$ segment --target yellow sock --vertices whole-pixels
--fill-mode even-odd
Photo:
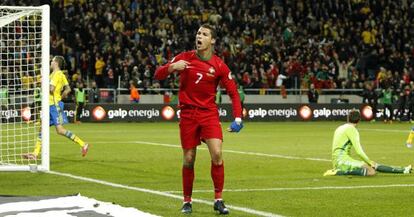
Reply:
[[[34,155],[37,156],[38,156],[41,150],[41,138],[37,138],[36,145],[35,143],[35,148],[33,152]]]
[[[85,144],[85,142],[77,136],[74,136],[76,137],[72,140],[81,146],[82,148]]]
[[[408,144],[412,144],[412,142],[414,138],[414,131],[410,131],[408,138],[406,143]]]
[[[79,144],[82,148],[85,144],[86,143],[77,136],[70,131],[68,130],[66,131],[64,136],[65,136],[78,144]]]

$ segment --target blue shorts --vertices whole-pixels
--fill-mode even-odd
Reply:
[[[55,125],[53,126],[62,125],[68,123],[68,121],[67,117],[63,111],[64,111],[64,104],[61,100],[58,104],[59,108],[58,109],[55,105],[51,105],[50,108],[50,126]]]

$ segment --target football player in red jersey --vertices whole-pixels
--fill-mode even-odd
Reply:
[[[179,93],[180,121],[180,137],[183,150],[183,166],[182,170],[184,203],[182,210],[183,213],[192,213],[192,207],[191,200],[194,176],[194,164],[196,157],[197,146],[203,141],[207,144],[211,158],[211,174],[214,185],[215,197],[214,210],[216,210],[221,214],[228,214],[229,212],[225,206],[222,199],[222,192],[224,184],[224,166],[222,156],[222,142],[223,138],[217,105],[216,106],[215,99],[217,87],[221,81],[232,101],[233,115],[235,119],[228,129],[231,132],[239,132],[243,126],[242,123],[242,111],[241,104],[237,88],[230,71],[227,65],[218,57],[213,52],[213,48],[216,41],[216,32],[214,27],[208,24],[204,24],[198,29],[196,37],[196,50],[181,53],[175,57],[168,63],[162,66],[158,67],[155,73],[155,79],[160,80],[166,79],[168,75],[174,72],[178,72],[180,77]]]

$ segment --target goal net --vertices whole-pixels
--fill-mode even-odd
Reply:
[[[48,101],[49,93],[49,32],[50,18],[49,5],[37,7],[28,7],[0,6],[0,171],[10,171],[49,170],[49,105]],[[42,152],[35,158],[28,158],[28,153],[32,153],[39,137],[42,142]]]

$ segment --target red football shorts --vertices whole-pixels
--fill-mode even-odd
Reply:
[[[180,116],[180,132],[181,144],[183,149],[190,149],[195,147],[201,144],[201,141],[208,139],[216,138],[222,140],[223,140],[223,137],[219,115],[217,110],[211,110],[195,108],[187,108],[185,109],[181,109]]]

